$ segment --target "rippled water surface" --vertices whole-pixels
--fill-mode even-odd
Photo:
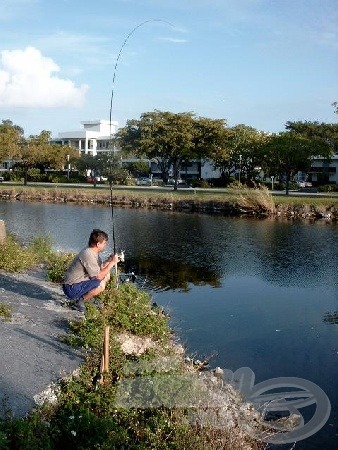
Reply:
[[[190,353],[197,355],[200,359],[212,355],[211,365],[234,370],[246,366],[252,369],[258,382],[281,376],[304,378],[320,386],[327,394],[332,405],[332,413],[326,425],[312,437],[297,443],[296,449],[336,449],[338,445],[338,285],[337,277],[338,255],[338,225],[323,223],[314,224],[284,221],[231,218],[126,209],[114,209],[116,246],[126,250],[126,271],[134,270],[142,286],[152,290],[154,300],[170,311],[173,326]],[[28,242],[36,235],[51,235],[54,247],[61,250],[76,251],[86,245],[90,231],[94,228],[102,228],[112,235],[112,214],[109,208],[46,204],[2,202],[0,206],[0,219],[6,220],[6,229]]]

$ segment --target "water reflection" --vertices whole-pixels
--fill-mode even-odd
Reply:
[[[135,271],[138,279],[150,289],[156,302],[170,309],[173,325],[190,352],[205,356],[216,354],[212,364],[234,370],[247,365],[253,370],[258,383],[274,377],[287,376],[305,378],[319,385],[329,396],[332,406],[332,416],[328,424],[310,440],[297,443],[297,449],[336,449],[338,430],[336,418],[338,414],[338,329],[337,325],[338,289],[337,275],[338,257],[337,249],[338,226],[334,224],[312,224],[299,222],[218,217],[116,208],[114,215],[117,247],[126,251],[126,271]],[[0,202],[0,218],[5,220],[7,230],[14,233],[27,243],[36,235],[50,235],[55,248],[65,251],[77,251],[84,247],[93,228],[102,228],[112,235],[111,212],[109,208],[66,205]]]
[[[156,287],[187,290],[190,284],[197,285],[205,283],[217,288],[228,278],[234,276],[253,276],[278,286],[297,287],[323,286],[325,290],[332,289],[337,293],[337,276],[338,254],[336,250],[338,239],[338,227],[333,224],[321,226],[292,222],[203,216],[165,212],[124,209],[115,209],[115,229],[117,248],[126,250],[126,259],[142,275],[153,281]],[[102,228],[112,236],[111,212],[109,208],[51,204],[0,202],[0,217],[5,220],[8,231],[12,232],[26,242],[38,234],[51,235],[55,248],[65,251],[77,251],[86,245],[89,234],[93,228]]]
[[[185,263],[181,261],[177,261],[167,260],[162,258],[141,257],[138,259],[127,258],[124,267],[126,273],[135,273],[142,284],[146,284],[147,288],[155,291],[176,290],[187,292],[191,289],[192,285],[200,286],[204,285],[208,285],[212,287],[221,287],[221,282],[218,274],[206,268],[199,267],[190,263]]]

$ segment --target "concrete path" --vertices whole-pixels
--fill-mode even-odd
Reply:
[[[82,314],[71,310],[64,304],[65,300],[61,287],[45,281],[45,274],[41,271],[37,271],[26,274],[14,274],[0,273],[0,302],[7,304],[12,308],[12,320],[6,323],[0,319],[0,416],[4,416],[6,410],[10,410],[14,416],[23,416],[36,405],[34,399],[54,382],[78,368],[82,361],[80,352],[60,342],[59,336],[67,332],[69,319],[75,319],[83,316]]]

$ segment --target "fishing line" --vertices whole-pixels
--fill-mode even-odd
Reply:
[[[124,40],[121,46],[115,63],[112,84],[112,88],[110,102],[109,124],[110,142],[110,148],[112,143],[112,134],[111,130],[112,126],[112,109],[113,105],[114,93],[115,82],[118,64],[124,48],[130,38],[134,33],[138,29],[148,23],[153,22],[161,22],[169,24],[170,26],[174,26],[172,24],[162,19],[150,19],[140,23],[135,27],[129,33]],[[112,226],[113,248],[114,254],[116,254],[116,246],[114,212],[113,202],[112,171],[112,165],[113,161],[111,161],[110,172],[110,178],[109,182],[110,184],[110,197],[112,217]],[[114,149],[113,154],[114,156]]]
[[[110,199],[111,205],[112,223],[112,228],[113,246],[113,253],[115,256],[116,252],[116,242],[115,233],[114,218],[114,214],[113,199],[113,195],[112,182],[110,179]]]

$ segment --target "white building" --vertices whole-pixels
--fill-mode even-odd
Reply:
[[[311,167],[309,171],[309,175],[311,176],[311,181],[315,182],[319,182],[321,184],[325,184],[334,183],[338,185],[338,155],[337,153],[331,157],[330,162],[328,160],[321,157],[315,157],[312,162]]]
[[[219,169],[215,169],[213,163],[214,162],[210,160],[206,160],[201,166],[201,173],[200,175],[201,179],[206,179],[204,180],[219,178],[221,177],[221,172]]]
[[[115,151],[110,140],[114,135],[116,133],[118,122],[114,121],[111,122],[107,120],[95,120],[91,121],[82,121],[83,129],[78,131],[58,132],[58,138],[52,139],[51,143],[56,143],[78,149],[80,154],[86,154],[94,156],[101,152]]]

